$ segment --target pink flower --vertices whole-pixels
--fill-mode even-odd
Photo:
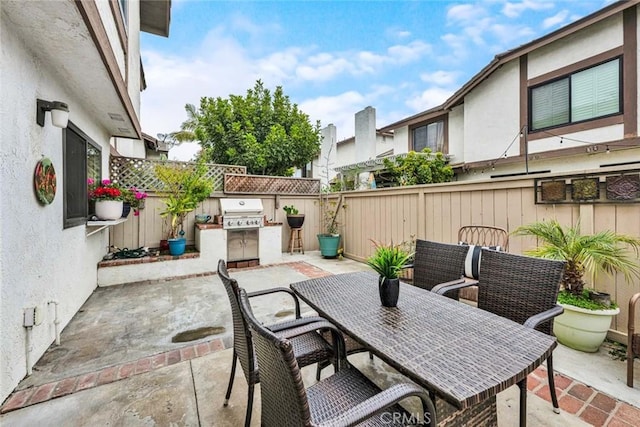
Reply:
[[[109,186],[111,183],[112,182],[108,179],[104,179],[103,181],[102,179],[102,185],[105,186]]]

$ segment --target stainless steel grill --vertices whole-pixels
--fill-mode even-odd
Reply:
[[[240,199],[222,198],[220,201],[223,218],[223,229],[227,229],[227,261],[259,260],[259,228],[264,226],[263,207],[261,199]]]
[[[261,199],[240,199],[224,198],[220,200],[221,208],[221,212],[223,216],[223,229],[250,229],[263,227],[264,223],[263,212],[263,207]]]

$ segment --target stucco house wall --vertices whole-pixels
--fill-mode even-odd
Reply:
[[[65,167],[63,137],[65,130],[51,125],[51,113],[46,112],[44,126],[36,124],[37,99],[66,102],[69,106],[69,122],[78,128],[100,147],[103,179],[109,176],[110,141],[115,134],[140,135],[139,125],[140,59],[139,52],[140,0],[128,0],[130,28],[125,32],[114,21],[117,2],[23,2],[3,0],[0,4],[0,28],[2,73],[0,95],[5,102],[0,115],[0,179],[4,196],[0,202],[0,400],[1,403],[27,374],[28,359],[31,367],[55,340],[55,301],[57,308],[60,331],[64,328],[97,286],[97,264],[108,251],[108,230],[89,235],[95,229],[83,224],[64,228]],[[37,200],[34,189],[34,172],[37,162],[44,157],[50,158],[56,170],[57,190],[53,203],[44,206]],[[30,346],[26,341],[28,331],[24,326],[24,309],[34,307],[41,312],[42,323],[32,328]],[[168,33],[169,1],[164,1],[163,20]],[[125,56],[122,34],[127,34],[128,48]]]
[[[448,154],[452,155],[451,162],[452,164],[461,163],[465,161],[464,144],[464,104],[455,107],[449,112],[448,117],[449,124],[448,128],[449,132],[448,137],[448,146],[449,150]]]
[[[464,98],[464,160],[473,161],[494,159],[500,155],[520,131],[519,116],[519,67],[517,61],[512,61],[495,72],[484,82]],[[514,144],[509,150],[508,155],[519,155],[519,144]]]

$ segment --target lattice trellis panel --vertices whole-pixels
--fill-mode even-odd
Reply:
[[[248,193],[255,194],[280,194],[297,195],[320,194],[320,179],[300,178],[276,177],[267,176],[245,175],[227,173],[224,177],[224,192],[228,194],[244,194]]]
[[[110,160],[110,179],[120,185],[129,187],[133,186],[145,191],[162,191],[162,184],[155,175],[155,166],[159,164],[173,164],[180,165],[185,168],[193,166],[193,163],[187,162],[169,161],[153,160],[124,157],[116,157],[112,156]],[[214,191],[222,191],[224,184],[224,176],[228,173],[242,174],[246,173],[246,167],[242,166],[211,164],[206,164],[208,170],[207,177],[212,179],[214,186]]]

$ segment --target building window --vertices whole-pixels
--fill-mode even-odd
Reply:
[[[101,180],[101,173],[102,157],[100,147],[71,122],[63,133],[63,144],[64,194],[64,229],[85,224],[88,214],[88,198],[87,183],[88,179]]]
[[[617,58],[590,68],[576,72],[551,82],[534,87],[530,89],[530,129],[533,131],[575,123],[618,114],[622,112],[621,96],[622,90],[621,59]]]
[[[430,148],[434,152],[443,152],[444,148],[444,120],[434,122],[411,129],[412,137],[412,149],[417,152],[421,151],[425,148]]]

